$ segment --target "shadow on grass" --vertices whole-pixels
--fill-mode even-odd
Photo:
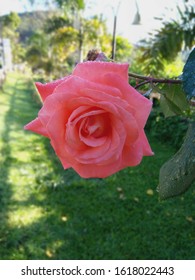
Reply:
[[[14,132],[22,129],[23,125],[32,119],[33,111],[38,109],[31,100],[31,96],[27,96],[27,87],[23,80],[15,85],[14,92],[10,99],[10,108],[5,117],[5,129],[3,133],[4,144],[2,151],[4,157],[1,181],[1,217],[0,258],[5,259],[195,259],[195,222],[195,194],[192,189],[184,196],[164,202],[159,202],[155,189],[158,182],[158,171],[161,165],[170,155],[172,151],[166,146],[155,143],[151,144],[157,155],[153,158],[145,158],[140,166],[123,170],[104,180],[83,180],[72,170],[64,171],[62,167],[49,144],[49,139],[37,136],[31,140],[31,133],[19,134],[15,137]],[[14,144],[25,135],[25,140],[18,148],[20,153],[28,149],[29,159],[24,161],[23,156],[19,159],[13,155],[18,152]],[[13,175],[10,182],[10,174],[14,167],[19,174]]]
[[[13,193],[14,178],[11,179],[10,172],[11,174],[11,169],[18,167],[18,161],[16,156],[14,156],[13,147],[17,145],[17,136],[12,132],[21,130],[23,124],[23,116],[29,114],[23,102],[26,99],[20,97],[21,90],[26,91],[26,86],[23,80],[16,80],[16,77],[10,76],[4,85],[3,90],[0,94],[2,99],[1,106],[8,107],[7,111],[5,110],[4,117],[2,113],[1,135],[0,144],[2,141],[0,152],[0,162],[1,166],[0,171],[0,203],[1,207],[0,214],[0,245],[1,249],[0,254],[0,259],[10,259],[10,255],[13,248],[17,248],[18,244],[20,244],[20,241],[16,239],[15,233],[14,235],[14,239],[10,237],[13,235],[13,230],[12,226],[8,221],[12,212],[13,208]],[[23,241],[23,235],[21,232],[20,237]]]
[[[7,224],[8,214],[11,203],[12,191],[11,183],[9,179],[9,175],[10,167],[14,160],[11,153],[12,149],[11,142],[11,131],[13,130],[13,126],[15,126],[16,122],[14,118],[15,105],[17,96],[17,91],[12,91],[12,86],[5,86],[5,87],[1,94],[6,95],[7,99],[6,101],[9,101],[9,104],[7,104],[9,108],[6,113],[4,120],[3,127],[1,127],[1,136],[2,144],[0,152],[1,157],[0,162],[1,160],[0,177],[0,206],[1,204],[0,221],[1,230],[0,239],[0,244],[1,248],[4,248],[9,251],[9,238],[11,230]],[[0,255],[0,258],[2,259],[5,257]]]

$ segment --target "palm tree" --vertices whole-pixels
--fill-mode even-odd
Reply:
[[[177,56],[180,51],[187,50],[191,49],[195,43],[195,13],[194,6],[189,4],[188,5],[184,4],[185,8],[183,12],[179,7],[177,7],[180,19],[176,20],[172,20],[168,22],[165,22],[162,28],[148,41],[143,41],[140,48],[144,53],[139,60],[143,63],[145,63],[147,72],[151,73],[154,68],[158,69],[158,71],[164,69],[164,62],[172,62]]]

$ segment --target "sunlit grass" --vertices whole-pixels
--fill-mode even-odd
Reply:
[[[20,206],[21,207],[15,206],[18,208],[15,210],[9,211],[8,222],[8,224],[10,228],[14,227],[20,228],[26,226],[28,226],[33,223],[40,219],[44,214],[42,211],[42,207],[38,207],[33,205],[28,206],[30,207]]]

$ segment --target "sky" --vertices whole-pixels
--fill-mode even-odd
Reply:
[[[85,17],[89,17],[96,14],[101,15],[107,20],[108,30],[112,33],[113,27],[114,15],[117,15],[117,35],[121,35],[127,38],[130,42],[135,43],[139,40],[147,37],[149,32],[153,30],[157,29],[161,26],[162,22],[153,18],[156,17],[160,17],[164,19],[177,18],[177,5],[181,6],[183,4],[183,0],[85,0],[86,6],[86,10],[84,14]],[[0,15],[9,13],[10,11],[21,12],[28,11],[32,10],[32,7],[29,3],[29,0],[0,0]],[[141,18],[141,25],[132,25],[137,10],[136,6],[136,2],[137,2]],[[33,8],[39,10],[46,8],[43,4],[45,0],[35,0],[41,4],[35,4]],[[188,2],[194,2],[194,0],[188,0]]]
[[[120,0],[97,0],[92,1],[88,0],[87,3],[91,2],[91,12],[94,11],[99,14],[103,13],[103,15],[107,20],[109,29],[112,33],[113,27],[113,19],[115,14],[117,14],[117,34],[128,38],[131,42],[136,43],[140,39],[147,37],[149,32],[153,30],[158,29],[162,25],[162,21],[153,18],[155,17],[159,17],[163,18],[163,20],[177,17],[177,5],[183,5],[183,0]],[[136,6],[136,2],[137,2],[141,19],[141,25],[132,25],[137,10]],[[190,1],[194,3],[194,0]]]

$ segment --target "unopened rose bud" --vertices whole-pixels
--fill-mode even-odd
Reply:
[[[89,61],[104,61],[104,62],[108,61],[108,59],[104,53],[99,51],[100,50],[94,49],[93,49],[88,52],[86,60]]]

